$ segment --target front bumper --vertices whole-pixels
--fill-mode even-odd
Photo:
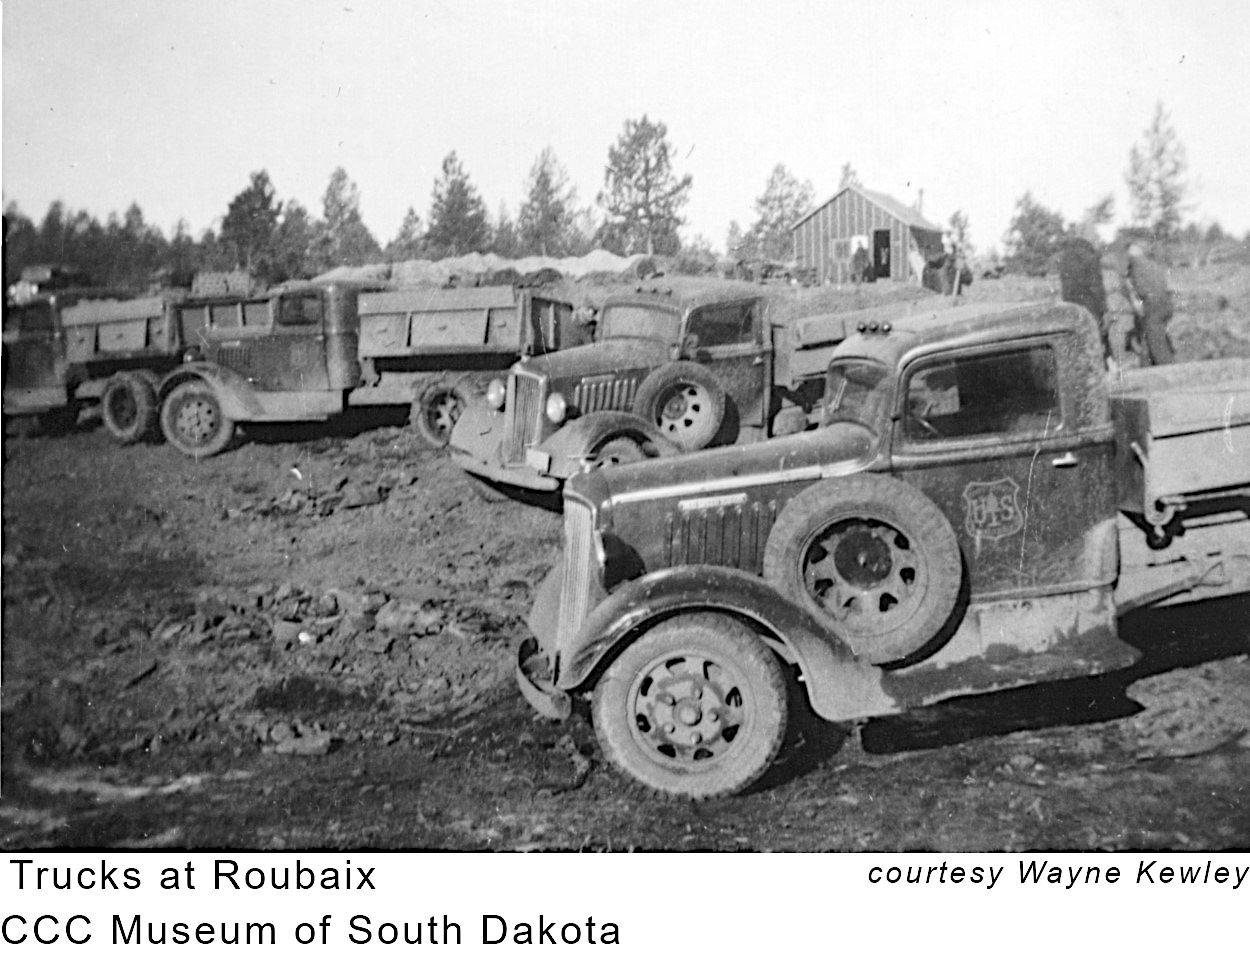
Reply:
[[[453,461],[465,471],[492,482],[543,492],[558,491],[565,479],[579,468],[548,452],[544,445],[527,449],[525,465],[503,463],[501,450],[506,424],[506,415],[479,401],[466,406],[457,422],[450,439],[450,450]]]
[[[565,720],[571,715],[572,699],[568,693],[555,688],[550,679],[550,661],[540,652],[536,638],[530,636],[518,645],[515,675],[520,690],[527,703],[541,715],[554,720]]]

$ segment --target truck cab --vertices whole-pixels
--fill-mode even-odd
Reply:
[[[1087,311],[1069,304],[963,306],[943,317],[866,322],[832,353],[820,428],[756,443],[576,475],[566,484],[564,558],[539,589],[518,659],[518,679],[526,696],[541,712],[564,715],[573,694],[589,694],[600,741],[610,759],[633,779],[671,794],[697,798],[739,791],[765,771],[784,734],[785,710],[778,665],[795,666],[815,712],[830,720],[851,720],[895,712],[955,695],[1100,672],[1131,663],[1136,652],[1116,637],[1116,616],[1130,606],[1197,596],[1218,577],[1226,592],[1249,587],[1250,408],[1242,407],[1235,466],[1215,479],[1229,505],[1229,523],[1218,531],[1243,547],[1212,572],[1212,545],[1192,533],[1196,547],[1129,573],[1127,552],[1140,550],[1141,533],[1116,510],[1133,463],[1121,459],[1097,326]]]
[[[345,283],[292,282],[259,296],[235,296],[191,300],[181,305],[179,323],[193,358],[160,381],[161,428],[169,443],[190,456],[208,456],[227,446],[237,422],[325,420],[343,410],[346,392],[361,382],[357,352],[359,329],[356,287]]]
[[[453,458],[468,472],[485,480],[544,491],[557,490],[564,479],[585,467],[634,460],[734,441],[744,434],[760,434],[766,426],[773,355],[771,334],[760,289],[743,282],[670,282],[607,297],[600,309],[594,343],[519,361],[506,379],[491,384],[485,399],[467,408],[452,434]]]

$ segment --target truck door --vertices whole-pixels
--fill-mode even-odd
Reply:
[[[955,530],[966,561],[972,593],[1006,598],[1076,590],[1109,581],[1104,557],[1115,527],[1112,464],[1113,443],[1110,428],[1079,432],[1077,397],[1087,392],[1075,378],[1080,372],[1060,359],[1067,334],[1059,333],[920,357],[903,370],[893,441],[893,466],[900,477],[918,487],[942,509]]]
[[[689,355],[712,370],[725,389],[732,412],[736,412],[740,426],[762,426],[771,376],[771,351],[763,325],[763,309],[758,299],[726,304],[707,305],[693,309],[688,317],[684,334],[683,354]]]
[[[329,389],[326,360],[322,297],[316,292],[274,295],[270,298],[216,303],[211,304],[206,357],[234,370],[244,377],[260,392],[323,391]]]

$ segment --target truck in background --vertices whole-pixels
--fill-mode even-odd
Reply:
[[[782,304],[755,285],[725,281],[669,281],[608,296],[603,302],[593,343],[519,361],[508,376],[489,385],[485,398],[466,409],[451,436],[452,457],[469,475],[487,483],[544,492],[557,490],[565,479],[585,469],[733,443],[750,443],[768,436],[802,431],[822,392],[824,371],[832,347],[846,336],[846,315],[837,313],[791,318]]]
[[[181,364],[188,340],[180,321],[178,306],[182,296],[178,292],[120,300],[101,289],[63,290],[34,294],[5,304],[3,336],[3,416],[38,421],[49,431],[73,426],[83,405],[99,401],[104,425],[117,440],[130,444],[150,434],[156,421],[156,392],[161,376]]]
[[[565,485],[563,559],[538,589],[517,664],[518,683],[531,706],[551,717],[568,717],[574,696],[588,697],[598,741],[608,760],[634,781],[666,794],[697,799],[739,792],[761,777],[781,748],[788,716],[785,668],[794,669],[815,713],[830,721],[857,721],[968,694],[1103,672],[1133,663],[1137,651],[1117,637],[1117,617],[1130,610],[1250,592],[1250,360],[1230,359],[1130,372],[1109,388],[1098,327],[1084,308],[1062,304],[964,306],[939,322],[911,318],[857,332],[833,351],[819,428],[752,444],[577,474]]]
[[[291,282],[260,296],[192,300],[179,305],[180,320],[191,344],[190,359],[159,382],[160,428],[170,444],[187,455],[201,457],[221,452],[232,440],[238,423],[329,420],[353,406],[409,405],[415,426],[431,446],[442,446],[462,406],[490,377],[525,353],[543,353],[579,336],[572,304],[539,290],[508,287],[384,291],[342,282]]]

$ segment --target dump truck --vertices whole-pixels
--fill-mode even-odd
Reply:
[[[411,405],[413,423],[431,446],[443,446],[462,405],[495,374],[525,353],[544,353],[579,335],[571,304],[536,289],[490,288],[378,290],[343,282],[290,282],[262,295],[189,300],[180,306],[180,321],[193,345],[189,360],[159,382],[160,427],[168,442],[183,453],[200,458],[218,453],[231,442],[237,423],[328,420],[355,406]]]
[[[787,671],[820,718],[852,723],[967,694],[1098,673],[1131,664],[1139,653],[1117,636],[1117,619],[1130,610],[1250,592],[1250,360],[1234,359],[1135,371],[1109,382],[1098,328],[1088,311],[1067,303],[965,305],[939,320],[908,319],[853,334],[832,353],[819,428],[762,442],[576,474],[564,487],[564,546],[561,560],[538,589],[516,663],[520,690],[537,711],[567,718],[574,697],[587,697],[601,751],[624,775],[657,792],[696,799],[740,792],[762,776],[782,746],[787,724]]]
[[[585,469],[692,451],[715,445],[754,442],[766,436],[801,431],[821,393],[830,348],[845,337],[845,315],[821,314],[790,320],[759,287],[741,282],[669,281],[607,296],[601,306],[594,343],[518,361],[507,378],[491,382],[483,399],[467,406],[451,436],[452,457],[470,476],[486,483],[541,492],[557,491],[565,479]]]
[[[118,440],[127,444],[141,439],[154,419],[155,393],[161,376],[179,365],[186,351],[186,340],[178,315],[179,293],[123,299],[108,296],[115,293],[91,288],[40,293],[5,304],[3,334],[4,360],[3,409],[5,417],[39,421],[48,430],[62,429],[75,423],[82,405],[99,401],[103,425]]]

